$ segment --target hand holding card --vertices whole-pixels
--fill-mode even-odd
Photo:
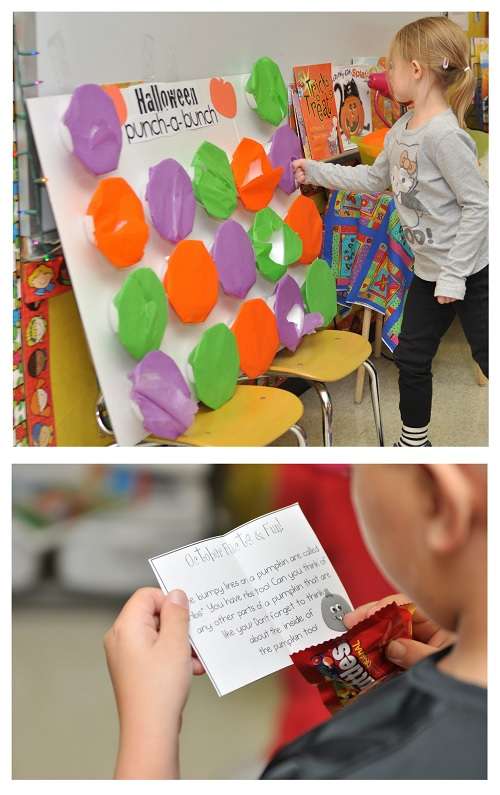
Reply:
[[[150,562],[163,592],[179,587],[188,594],[190,605],[190,636],[192,644],[219,695],[223,695],[291,664],[290,654],[334,637],[345,631],[341,618],[351,607],[347,593],[299,506],[296,504],[254,520],[222,536],[213,538],[152,558]]]

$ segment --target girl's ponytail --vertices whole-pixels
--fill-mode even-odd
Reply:
[[[455,79],[449,86],[447,98],[450,105],[457,117],[460,127],[465,127],[465,115],[473,99],[475,87],[475,78],[471,68],[467,67],[458,73]]]

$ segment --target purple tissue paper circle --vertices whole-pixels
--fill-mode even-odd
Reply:
[[[198,409],[198,404],[192,399],[189,387],[175,361],[169,356],[161,351],[152,351],[145,356],[129,375],[132,385],[131,398],[138,406],[143,417],[144,428],[151,433],[165,439],[175,439],[189,428]]]
[[[97,175],[107,173],[116,169],[120,158],[122,143],[122,132],[120,122],[113,102],[109,95],[99,86],[95,84],[87,84],[77,87],[73,92],[70,103],[63,117],[63,121],[70,133],[73,146],[73,153],[89,171]]]
[[[296,350],[303,336],[311,333],[323,324],[323,319],[320,313],[306,313],[301,292],[297,282],[289,275],[284,275],[277,284],[275,290],[275,303],[274,307],[281,344],[292,352]],[[301,332],[295,324],[287,318],[294,306],[299,306],[304,313],[304,322]]]
[[[192,232],[195,215],[195,201],[191,181],[185,169],[174,159],[168,157],[149,169],[149,179],[146,191],[146,199],[148,203],[153,224],[161,237],[175,243],[187,237]]]
[[[272,141],[269,153],[269,159],[274,168],[282,166],[284,170],[283,175],[279,183],[279,187],[287,194],[293,193],[297,188],[291,164],[292,160],[303,157],[298,137],[288,124],[284,124],[276,130],[272,137]]]
[[[211,255],[216,264],[220,282],[226,294],[242,299],[246,296],[251,287],[256,283],[256,267],[255,256],[252,244],[248,235],[244,228],[236,221],[229,219],[222,223],[217,230],[211,251]]]

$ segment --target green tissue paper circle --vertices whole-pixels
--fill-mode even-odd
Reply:
[[[255,215],[253,224],[248,233],[253,245],[258,269],[262,276],[272,282],[276,282],[286,273],[287,267],[301,258],[303,245],[300,236],[284,222],[278,214],[268,207],[258,211]],[[272,243],[270,239],[274,232],[282,230],[284,243],[284,263],[278,263],[271,259]]]
[[[217,409],[229,400],[234,395],[240,370],[240,362],[236,338],[230,329],[224,324],[220,323],[206,330],[198,343],[189,356],[189,362],[193,370],[194,386],[198,400],[213,409]]]
[[[337,312],[337,298],[336,281],[332,270],[324,259],[316,258],[307,269],[307,273],[306,278],[302,286],[302,293],[305,305],[308,312],[320,312],[323,318],[323,327],[330,325]]]
[[[118,336],[122,345],[135,359],[142,359],[148,352],[159,349],[164,335],[168,320],[168,306],[163,284],[151,268],[139,268],[130,274],[112,301],[118,313]]]
[[[227,154],[221,149],[212,143],[204,141],[193,156],[192,165],[194,169],[193,190],[196,198],[205,208],[208,214],[216,218],[225,219],[229,218],[236,208],[237,204],[237,191]]]
[[[256,103],[256,111],[260,118],[275,126],[279,125],[286,116],[288,109],[288,91],[278,66],[271,58],[263,57],[256,61],[245,87],[246,92],[252,94]]]

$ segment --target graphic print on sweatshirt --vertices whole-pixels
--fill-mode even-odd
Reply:
[[[419,198],[418,181],[418,168],[417,151],[411,152],[412,145],[398,142],[399,157],[393,164],[391,170],[391,186],[396,199],[404,208],[401,219],[405,236],[409,244],[432,244],[433,240],[432,230],[427,227],[425,229],[421,228],[422,217],[428,212]],[[418,145],[414,145],[418,150]]]

